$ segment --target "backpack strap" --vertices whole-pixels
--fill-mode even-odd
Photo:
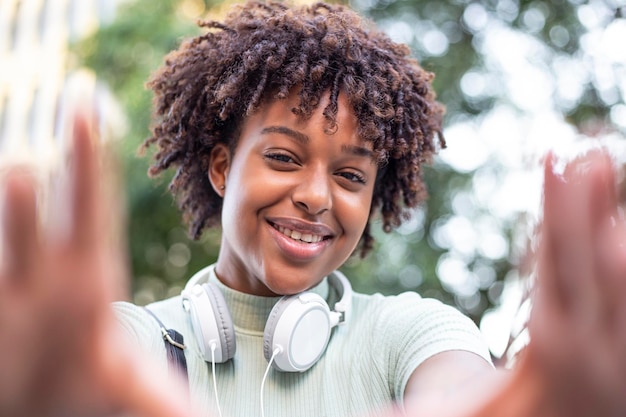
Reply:
[[[160,331],[166,347],[168,362],[170,365],[170,369],[174,370],[178,372],[182,372],[185,378],[188,379],[187,365],[184,350],[185,348],[183,335],[173,329],[167,329],[157,316],[148,308],[144,307],[145,310],[156,320],[159,325]]]

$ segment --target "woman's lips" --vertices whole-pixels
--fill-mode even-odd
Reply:
[[[327,246],[331,243],[333,235],[329,228],[325,226],[316,224],[316,225],[301,223],[291,220],[284,220],[280,222],[269,221],[269,226],[270,232],[280,250],[288,257],[297,260],[305,261],[315,258],[321,254]]]

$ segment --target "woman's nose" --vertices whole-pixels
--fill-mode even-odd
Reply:
[[[292,195],[292,200],[295,205],[309,214],[313,215],[317,215],[329,210],[332,206],[332,200],[330,179],[328,174],[321,172],[323,170],[318,170],[311,172],[304,174],[301,182],[295,188]]]

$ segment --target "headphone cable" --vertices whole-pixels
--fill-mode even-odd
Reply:
[[[262,381],[260,391],[260,401],[261,413],[261,417],[265,417],[264,406],[264,390],[265,384],[269,371],[274,360],[276,356],[282,352],[282,347],[276,346],[273,352],[265,372]]]
[[[214,390],[215,396],[218,412],[219,417],[222,417],[222,414],[218,395],[216,377],[215,355],[216,346],[215,342],[212,342],[210,346],[211,346],[212,366],[212,373]]]

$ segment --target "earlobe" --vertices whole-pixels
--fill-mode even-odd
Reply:
[[[224,195],[231,159],[230,151],[226,145],[221,144],[217,144],[211,151],[208,170],[209,179],[214,190],[219,196],[223,197]]]

